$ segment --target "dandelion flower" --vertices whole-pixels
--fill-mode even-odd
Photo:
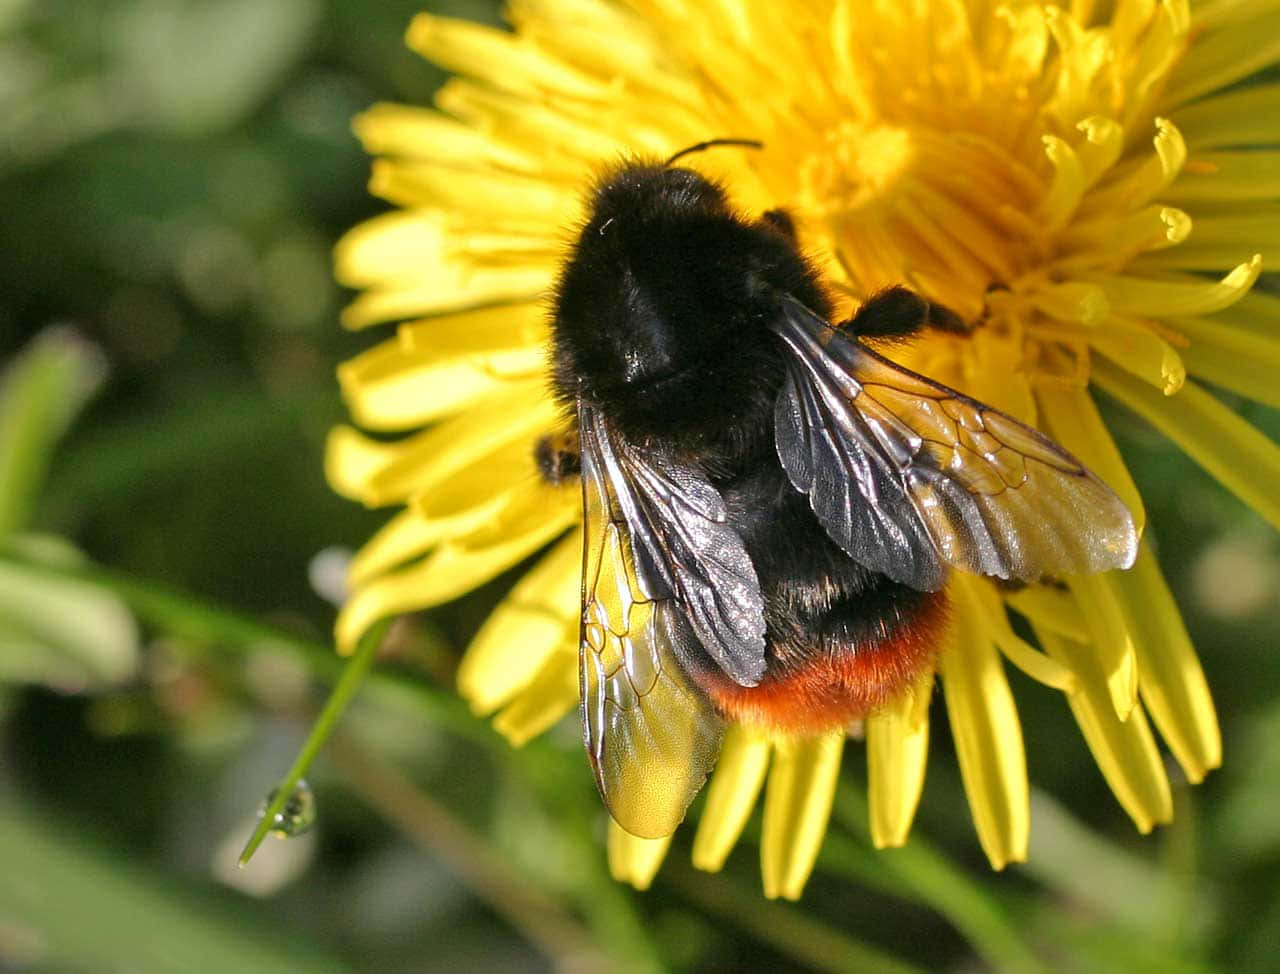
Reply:
[[[674,0],[512,0],[509,31],[423,14],[409,26],[408,45],[455,74],[428,108],[378,104],[355,122],[374,163],[371,190],[396,208],[352,230],[337,248],[338,277],[361,292],[343,315],[351,329],[398,321],[396,333],[341,367],[339,378],[356,426],[333,431],[326,464],[335,489],[369,506],[401,508],[356,556],[336,638],[345,652],[375,619],[448,601],[543,551],[479,631],[459,669],[460,692],[517,746],[552,725],[576,705],[582,502],[576,485],[549,486],[536,475],[532,446],[563,423],[548,395],[546,296],[583,208],[583,188],[600,169],[632,154],[660,158],[716,135],[760,139],[764,150],[707,153],[681,162],[721,181],[742,213],[785,207],[846,313],[881,286],[904,283],[972,323],[968,334],[930,333],[897,356],[907,365],[1047,431],[1113,486],[1142,525],[1143,503],[1093,402],[1095,387],[1139,414],[1273,524],[1280,524],[1280,450],[1208,392],[1202,381],[1280,406],[1280,299],[1249,291],[1280,236],[1279,84],[1235,84],[1280,59],[1280,0],[1119,0],[1115,4],[965,1],[706,4]],[[1144,542],[1135,568],[1007,594],[981,578],[955,575],[948,586],[954,616],[937,671],[979,840],[995,868],[1026,858],[1029,814],[1024,744],[1005,664],[1063,692],[1111,790],[1142,832],[1171,818],[1170,786],[1155,738],[1156,730],[1192,782],[1220,763],[1219,727],[1200,665],[1153,554]],[[846,735],[785,738],[742,724],[728,732],[693,842],[696,866],[718,869],[764,791],[763,878],[768,896],[799,897],[826,829]],[[924,782],[933,676],[865,721],[873,840],[882,847],[905,842]],[[637,839],[614,827],[608,849],[614,875],[643,888],[652,879],[670,840]],[[1010,612],[1029,622],[1040,648],[1017,636]]]

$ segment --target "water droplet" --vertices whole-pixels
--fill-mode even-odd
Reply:
[[[300,779],[282,808],[274,817],[270,830],[271,834],[281,837],[295,837],[309,830],[316,821],[317,813],[315,796],[307,782]],[[258,809],[258,817],[261,819],[276,796],[278,789],[273,789],[266,797]]]

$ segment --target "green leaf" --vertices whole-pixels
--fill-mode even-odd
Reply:
[[[1035,791],[1032,795],[1032,828],[1029,859],[1017,869],[1037,878],[1063,897],[1090,910],[1108,925],[1141,933],[1147,950],[1154,952],[1188,932],[1178,909],[1182,896],[1178,878],[1155,864],[1090,830],[1045,792]],[[1209,888],[1202,883],[1196,888],[1192,914],[1205,920],[1216,908]]]
[[[98,388],[105,374],[105,363],[97,348],[66,327],[53,327],[40,334],[0,377],[0,541],[24,526],[45,477],[54,447],[82,406]]]
[[[137,0],[117,22],[112,38],[122,71],[144,94],[150,114],[157,122],[188,133],[207,131],[230,125],[254,109],[306,49],[318,16],[315,0],[210,0],[178,2],[171,0]]]
[[[0,0],[0,32],[11,30],[21,24],[25,19],[31,0]]]
[[[1280,818],[1275,811],[1280,805],[1280,707],[1273,706],[1252,715],[1245,727],[1239,732],[1238,761],[1231,769],[1229,789],[1215,809],[1214,826],[1211,833],[1216,851],[1232,862],[1263,861],[1275,857],[1280,847]]]
[[[1047,969],[1019,930],[1007,905],[988,883],[979,882],[929,844],[918,832],[901,848],[884,850],[879,853],[885,872],[895,874],[911,898],[930,907],[948,920],[995,969],[1007,972],[1040,972]],[[866,824],[869,818],[865,796],[846,780],[838,785],[832,817],[852,834],[869,843]]]
[[[119,597],[91,583],[71,578],[62,578],[12,562],[0,561],[0,680],[38,682],[61,688],[93,683],[117,684],[131,678],[137,668],[139,657],[139,633],[132,615]],[[49,559],[50,542],[38,545],[30,538],[11,539],[10,548],[20,545],[30,556],[43,547],[41,562]],[[67,562],[67,551],[62,551],[54,561]],[[72,548],[71,558],[79,559]]]
[[[284,931],[274,931],[250,911],[258,909],[242,900],[154,874],[136,862],[74,838],[66,828],[17,804],[11,797],[0,797],[0,862],[4,862],[5,880],[0,885],[0,913],[8,930],[22,930],[36,955],[32,969],[146,973],[184,971],[252,972],[256,974],[315,974],[347,970],[346,966]]]

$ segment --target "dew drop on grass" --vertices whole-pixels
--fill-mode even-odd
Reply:
[[[316,821],[317,814],[315,795],[305,780],[300,779],[282,808],[275,816],[270,828],[270,833],[279,837],[296,837],[308,831]],[[272,790],[264,799],[258,810],[259,820],[266,814],[267,809],[276,796],[276,790]]]

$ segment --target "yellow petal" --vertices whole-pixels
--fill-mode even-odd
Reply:
[[[379,344],[338,367],[338,376],[345,400],[356,422],[365,429],[377,431],[400,431],[419,427],[446,414],[460,410],[485,397],[508,391],[514,383],[540,375],[545,369],[545,352],[540,345],[519,347],[512,344],[491,350],[478,345],[464,350],[423,348],[407,349],[405,340],[398,338]]]
[[[444,315],[402,324],[397,328],[397,338],[405,352],[432,353],[441,358],[451,358],[471,354],[491,354],[531,348],[545,348],[550,338],[550,322],[547,308],[539,301],[504,305],[451,315]]]
[[[1190,345],[1181,352],[1188,371],[1226,389],[1274,407],[1280,407],[1280,334],[1268,335],[1237,327],[1217,318],[1175,318],[1168,321],[1168,325],[1190,341]]]
[[[1280,493],[1275,489],[1280,480],[1280,447],[1195,383],[1188,382],[1175,397],[1165,397],[1103,358],[1093,364],[1093,376],[1100,387],[1150,422],[1226,487],[1275,526],[1280,527]]]
[[[768,734],[747,725],[731,725],[725,734],[720,755],[706,792],[706,802],[693,843],[692,860],[696,868],[708,871],[719,871],[736,843],[755,805],[764,781],[773,742]]]
[[[1087,641],[1088,635],[1075,600],[1069,593],[1056,587],[1041,585],[1032,585],[1015,591],[1002,593],[1006,603],[1037,626],[1079,642]]]
[[[464,217],[472,227],[502,228],[508,231],[518,228],[551,240],[552,235],[565,229],[580,212],[582,186],[499,170],[455,169],[429,162],[417,162],[382,159],[375,161],[370,178],[370,192],[407,209],[423,208],[447,214],[455,220]],[[419,268],[416,276],[427,276],[433,269]]]
[[[534,96],[534,100],[547,93],[584,98],[596,98],[609,92],[608,85],[580,72],[556,58],[547,56],[524,36],[467,21],[421,13],[410,23],[405,42],[413,50],[449,71],[483,80],[494,86]]]
[[[1058,237],[1064,257],[1054,262],[1058,269],[1072,268],[1081,264],[1085,267],[1096,267],[1099,262],[1121,262],[1145,251],[1154,251],[1180,244],[1192,233],[1192,221],[1185,212],[1172,207],[1153,205],[1120,217],[1108,212],[1096,219],[1076,221]]]
[[[1087,31],[1068,11],[1051,6],[1045,9],[1044,15],[1057,47],[1061,61],[1054,98],[1047,107],[1049,113],[1065,121],[1080,117],[1092,100],[1088,97],[1095,78],[1115,53],[1111,37],[1100,32]]]
[[[968,339],[971,347],[963,359],[963,373],[965,386],[979,401],[987,403],[1027,423],[1035,425],[1036,409],[1027,375],[1024,350],[1021,342],[1012,342],[993,335],[984,328]]]
[[[513,494],[511,501],[500,514],[467,533],[458,535],[454,540],[460,548],[475,550],[506,544],[511,538],[542,529],[549,519],[564,526],[581,526],[582,496],[576,484],[552,486],[538,480]]]
[[[1096,655],[1087,647],[1044,630],[1037,630],[1037,638],[1050,654],[1072,668],[1080,677],[1080,688],[1068,697],[1068,702],[1100,769],[1116,797],[1143,833],[1148,832],[1156,824],[1171,821],[1172,799],[1166,774],[1143,710],[1136,707],[1125,721],[1118,720],[1106,683],[1105,673],[1099,667]]]
[[[339,367],[339,381],[343,389],[343,398],[354,421],[364,429],[379,432],[398,432],[419,428],[434,420],[455,412],[484,397],[501,390],[503,382],[467,361],[439,363],[422,356],[408,357],[395,348],[396,368],[390,374],[374,378],[355,372],[360,366],[370,364],[366,354]],[[369,351],[382,352],[386,346],[376,346]]]
[[[559,263],[533,261],[487,266],[468,260],[437,263],[418,278],[368,289],[342,312],[342,322],[345,327],[356,329],[383,322],[419,316],[460,311],[482,306],[538,300],[548,292],[559,270]]]
[[[1034,648],[1014,632],[1009,622],[1005,607],[994,585],[988,579],[958,574],[951,583],[962,608],[1006,657],[1024,673],[1042,684],[1064,691],[1074,689],[1075,679],[1069,669]]]
[[[1275,11],[1255,18],[1246,26],[1237,24],[1228,29],[1210,31],[1197,38],[1179,64],[1173,81],[1163,95],[1161,103],[1171,106],[1181,105],[1199,96],[1219,90],[1262,69],[1280,59],[1280,12]]]
[[[419,517],[432,522],[444,522],[446,536],[454,536],[472,531],[492,513],[492,509],[513,491],[522,490],[539,480],[531,444],[521,436],[454,470],[447,478],[436,480],[410,497],[409,506]]]
[[[522,560],[577,520],[580,515],[576,492],[560,492],[537,488],[511,503],[482,538],[478,534],[443,544],[419,563],[384,575],[358,590],[343,607],[334,626],[339,653],[349,654],[364,631],[381,618],[432,606],[460,596]]]
[[[1141,533],[1145,526],[1145,512],[1140,492],[1131,477],[1106,425],[1101,418],[1088,389],[1043,383],[1035,391],[1044,429],[1106,483],[1123,501],[1133,517],[1137,531]]]
[[[488,714],[504,704],[531,680],[554,651],[562,644],[566,627],[576,629],[580,599],[583,534],[577,530],[558,543],[526,573],[488,617],[466,651],[457,673],[458,690],[477,714]]]
[[[366,495],[370,479],[379,471],[395,460],[402,452],[401,444],[380,442],[366,437],[352,427],[341,425],[331,430],[326,440],[324,463],[325,477],[331,488],[340,495],[351,500],[362,501]]]
[[[1280,116],[1280,83],[1251,85],[1228,93],[1213,96],[1178,109],[1172,114],[1192,150],[1224,146],[1232,147],[1273,143],[1275,135],[1275,119]]]
[[[446,481],[433,486],[429,492],[411,497],[408,509],[384,525],[356,554],[348,568],[348,584],[353,588],[360,588],[377,575],[422,554],[442,541],[469,535],[498,517],[508,508],[516,494],[536,481],[529,446],[522,440],[499,449],[460,469]]]
[[[514,747],[518,747],[550,728],[577,706],[579,699],[579,684],[577,658],[577,627],[574,623],[559,650],[547,657],[542,667],[502,710],[494,719],[493,726]]]
[[[1089,186],[1095,184],[1104,174],[1108,173],[1119,158],[1124,148],[1124,128],[1114,120],[1098,114],[1078,122],[1075,127],[1084,134],[1085,140],[1076,149]]]
[[[1211,206],[1224,201],[1255,200],[1273,200],[1280,196],[1280,151],[1223,151],[1196,153],[1193,164],[1163,195],[1164,199],[1182,204],[1199,202]]]
[[[1139,670],[1140,689],[1145,706],[1190,781],[1196,783],[1221,763],[1221,736],[1209,688],[1178,609],[1149,547],[1144,544],[1131,571],[1110,573],[1104,578],[1114,591],[1133,632]]]
[[[1164,0],[1158,3],[1121,4],[1116,12],[1114,31],[1121,58],[1127,62],[1119,77],[1126,90],[1128,105],[1123,117],[1128,125],[1151,111],[1153,95],[1162,92],[1167,76],[1186,50],[1191,21],[1189,0]],[[1129,28],[1135,32],[1131,36],[1125,33]],[[1117,80],[1114,75],[1109,80],[1114,84]],[[1127,12],[1134,15],[1126,18]]]
[[[1158,196],[1163,197],[1163,190],[1173,182],[1184,167],[1187,155],[1185,142],[1177,126],[1167,119],[1157,118],[1155,122],[1157,132],[1152,141],[1156,152],[1149,156],[1139,165],[1124,166],[1112,171],[1096,190],[1092,192],[1081,207],[1081,215],[1102,220],[1116,218],[1116,214],[1137,209]]]
[[[1113,312],[1147,317],[1184,316],[1210,313],[1224,308],[1233,303],[1252,287],[1261,271],[1262,263],[1260,255],[1255,255],[1250,261],[1236,265],[1219,283],[1203,282],[1192,283],[1184,279],[1150,279],[1116,275],[1099,277],[1097,281],[1106,291]]]
[[[627,9],[601,4],[576,4],[571,6],[517,0],[507,6],[508,18],[514,26],[527,33],[545,50],[600,77],[626,81],[626,90],[636,98],[643,99],[659,96],[669,104],[701,104],[702,91],[692,79],[676,75],[669,68],[665,39],[654,30],[654,25],[639,18]]]
[[[1000,279],[1010,279],[1014,274],[1014,269],[1004,255],[1006,241],[1002,234],[986,223],[985,206],[978,207],[977,213],[946,193],[936,191],[925,182],[914,190],[924,212],[913,215],[923,218],[927,215],[928,226],[943,232],[931,234],[930,246],[946,250],[945,255],[954,266],[978,262]]]
[[[1204,0],[1196,5],[1190,22],[1196,30],[1204,30],[1226,26],[1238,25],[1242,22],[1269,10],[1275,6],[1274,0]]]
[[[666,854],[671,842],[671,836],[655,839],[646,839],[630,835],[611,819],[608,826],[607,847],[607,856],[611,875],[616,881],[628,883],[638,890],[648,889]]]
[[[904,694],[866,721],[866,740],[869,788],[870,833],[875,848],[900,847],[906,843],[923,788],[927,761],[929,731],[928,708],[932,695],[934,677],[931,671],[920,679],[910,693]]]
[[[349,587],[358,588],[376,576],[424,553],[442,539],[444,526],[442,522],[425,520],[410,510],[404,510],[394,516],[365,543],[353,558],[348,568],[347,581]]]
[[[465,412],[440,423],[428,431],[400,441],[390,462],[367,475],[360,499],[368,506],[374,507],[401,502],[416,494],[433,490],[460,471],[513,444],[526,443],[530,456],[538,436],[552,430],[558,418],[558,407],[545,392],[542,381],[511,383],[503,393],[489,397]]]
[[[1142,255],[1130,268],[1136,273],[1158,273],[1168,270],[1196,270],[1219,271],[1233,268],[1245,254],[1258,253],[1272,267],[1280,255],[1276,245],[1280,237],[1280,208],[1256,202],[1250,204],[1252,213],[1228,213],[1223,211],[1225,204],[1219,203],[1209,215],[1194,217],[1194,228],[1189,238],[1179,246]]]
[[[961,772],[979,839],[993,868],[1002,870],[1007,863],[1025,861],[1029,834],[1028,789],[1022,733],[1013,699],[996,650],[964,612],[957,612],[940,662],[945,699]]]
[[[1070,577],[1066,583],[1080,606],[1080,614],[1089,635],[1088,644],[1098,662],[1094,669],[1102,673],[1117,716],[1120,720],[1126,720],[1138,701],[1138,676],[1136,655],[1125,616],[1112,592],[1098,574]]]
[[[584,174],[605,163],[613,163],[627,147],[620,139],[630,133],[612,131],[588,118],[573,118],[557,106],[532,103],[526,99],[509,93],[471,84],[450,83],[437,94],[437,102],[448,111],[459,116],[478,119],[485,129],[519,145],[541,151],[537,173],[541,178],[561,180],[582,185]]]
[[[1230,306],[1214,314],[1210,320],[1238,331],[1253,334],[1271,342],[1280,341],[1280,298],[1260,291],[1251,291]]]
[[[764,892],[768,898],[798,899],[811,872],[825,834],[835,791],[845,737],[844,730],[817,737],[798,739],[785,738],[777,740],[773,765],[768,778],[764,809],[761,861]]]
[[[1048,230],[1056,231],[1065,226],[1075,213],[1086,190],[1085,174],[1080,160],[1072,147],[1058,136],[1046,135],[1042,137],[1046,153],[1053,167],[1053,177],[1050,188],[1038,206],[1034,218]]]
[[[625,153],[661,158],[704,137],[713,122],[707,115],[704,101],[691,79],[663,72],[661,79],[652,74],[643,86],[628,83],[624,91],[617,76],[613,80],[616,95],[622,95],[604,103],[574,100],[533,101],[522,95],[461,79],[452,79],[436,92],[435,100],[441,109],[507,141],[538,152],[538,176],[562,183],[570,192],[581,192],[585,177],[597,163],[612,164]]]
[[[1161,391],[1166,396],[1175,394],[1186,380],[1186,370],[1181,357],[1166,341],[1141,322],[1118,315],[1111,315],[1100,328],[1091,332],[1088,337],[1090,345],[1133,374]]]
[[[1110,304],[1105,291],[1100,285],[1081,281],[1069,281],[1061,283],[1041,285],[1029,294],[1029,299],[1035,308],[1054,319],[1071,324],[1078,324],[1092,328],[1103,322],[1110,312]]]
[[[334,248],[334,273],[339,282],[351,288],[374,286],[390,281],[415,279],[418,273],[428,270],[429,265],[442,259],[447,243],[448,217],[444,210],[395,211],[377,216],[354,227],[341,238]]]
[[[488,164],[528,172],[537,168],[537,161],[517,143],[502,141],[434,109],[390,103],[377,103],[353,119],[353,129],[368,154],[427,159],[443,164],[462,167]]]

